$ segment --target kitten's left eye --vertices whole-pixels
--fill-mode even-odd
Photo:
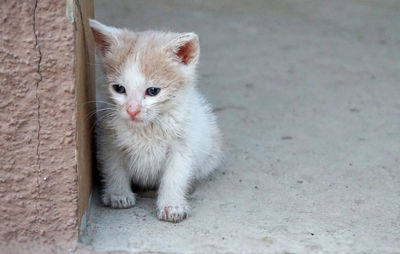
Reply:
[[[151,87],[146,90],[146,95],[153,96],[157,95],[159,93],[161,89],[162,88],[153,87]]]
[[[120,94],[126,93],[126,91],[125,87],[119,84],[113,84],[112,86],[114,90],[118,93],[122,93]]]

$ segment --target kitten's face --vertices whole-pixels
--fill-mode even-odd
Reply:
[[[115,106],[117,116],[134,123],[152,123],[180,103],[180,98],[185,95],[186,88],[191,85],[194,78],[195,68],[199,55],[199,45],[197,35],[190,33],[184,34],[157,32],[152,31],[136,33],[128,30],[123,30],[103,25],[96,21],[91,20],[90,23],[97,46],[102,56],[105,74],[105,82],[110,100]]]

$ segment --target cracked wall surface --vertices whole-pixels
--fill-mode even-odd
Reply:
[[[75,89],[74,24],[66,16],[66,1],[41,0],[21,1],[3,0],[0,4],[0,123],[0,203],[0,242],[28,242],[33,241],[51,244],[76,239],[78,230],[78,199],[76,150]]]

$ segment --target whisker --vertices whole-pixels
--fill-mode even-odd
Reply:
[[[116,104],[105,101],[104,101],[92,100],[94,101],[89,101],[85,102],[85,104],[92,103],[101,103],[110,105],[115,106],[116,106]]]
[[[117,112],[118,112],[118,110],[114,108],[104,108],[102,109],[97,109],[92,112],[88,114],[88,119],[100,112],[107,111],[111,111],[112,113]]]
[[[104,114],[97,115],[97,117],[93,123],[93,124],[91,128],[91,132],[97,126],[102,128],[101,122],[105,120],[106,119],[108,119],[112,121],[112,119],[117,117],[116,110],[111,110],[113,111],[109,111]],[[96,113],[95,111],[94,113]]]

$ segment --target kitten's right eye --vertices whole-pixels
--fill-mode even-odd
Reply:
[[[126,93],[126,91],[125,87],[119,84],[113,84],[112,86],[114,90],[118,93],[122,93],[120,94]]]

